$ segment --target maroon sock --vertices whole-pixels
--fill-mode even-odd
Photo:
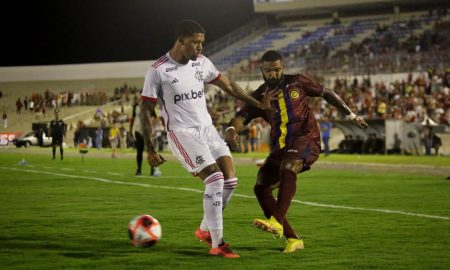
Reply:
[[[278,195],[277,200],[276,208],[273,215],[277,220],[279,222],[282,224],[283,220],[284,220],[291,203],[292,199],[296,192],[296,177],[297,179],[296,173],[290,170],[281,169],[279,173],[280,179],[280,183]]]

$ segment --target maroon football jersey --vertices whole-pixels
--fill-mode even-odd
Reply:
[[[278,95],[278,99],[271,102],[271,106],[274,110],[271,112],[264,111],[250,105],[245,105],[237,114],[245,119],[245,124],[248,124],[253,118],[261,117],[270,124],[271,128],[270,139],[271,137],[271,149],[274,151],[281,149],[292,142],[296,138],[302,136],[306,136],[319,145],[320,145],[320,133],[317,122],[313,114],[308,105],[308,97],[314,97],[321,96],[323,91],[323,86],[306,76],[301,74],[295,75],[283,75],[283,81],[277,88],[272,89],[265,83],[252,93],[253,97],[260,101],[267,92],[280,88],[284,90]]]

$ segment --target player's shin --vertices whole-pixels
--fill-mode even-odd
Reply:
[[[228,204],[229,203],[236,188],[237,186],[238,180],[235,176],[235,178],[231,178],[224,181],[222,197],[222,209],[226,209],[225,208]],[[200,229],[203,231],[209,231],[206,218],[205,215],[204,215],[200,225]]]
[[[203,201],[204,215],[206,219],[207,226],[211,234],[212,242],[212,248],[216,248],[219,244],[223,242],[223,231],[222,208],[222,202],[223,188],[224,178],[222,172],[217,172],[208,176],[204,181],[205,187],[205,191]]]
[[[280,224],[282,224],[285,217],[290,206],[292,200],[296,192],[296,180],[297,176],[295,172],[285,169],[281,169],[279,173],[280,179],[281,179],[278,193],[276,209],[273,215]]]
[[[258,184],[254,186],[254,192],[257,198],[261,208],[263,210],[265,217],[270,218],[270,216],[272,216],[275,211],[276,207],[276,203],[277,203],[274,197],[273,198],[272,190],[269,186],[261,185]]]

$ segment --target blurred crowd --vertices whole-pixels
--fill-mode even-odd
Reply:
[[[389,24],[381,22],[376,26],[375,33],[365,38],[361,41],[352,41],[354,30],[351,24],[334,23],[333,30],[330,35],[325,36],[317,35],[318,29],[315,33],[317,37],[293,50],[282,51],[287,69],[303,69],[313,72],[329,73],[338,72],[349,72],[361,74],[387,72],[394,73],[423,70],[428,66],[438,66],[450,63],[450,22],[447,18],[447,9],[434,9],[429,11],[429,15],[413,16],[408,20],[400,21],[394,21]],[[242,62],[238,69],[230,69],[229,73],[230,77],[237,78],[254,77],[258,75],[259,71],[261,51],[251,54],[248,60]],[[349,45],[334,52],[334,45],[328,42],[329,36],[348,39]],[[306,31],[302,34],[302,38],[307,39],[313,33]],[[425,24],[422,20],[429,20],[430,28],[426,27],[422,30]]]
[[[407,77],[399,81],[387,84],[380,81],[372,83],[369,77],[359,82],[356,78],[351,81],[344,79],[336,79],[332,88],[350,107],[354,112],[368,119],[390,119],[403,120],[410,123],[418,123],[423,121],[426,115],[432,119],[436,124],[449,125],[450,113],[450,70],[443,72],[438,72],[433,69],[429,69],[427,73],[422,73],[415,79],[411,73]],[[320,99],[316,99],[312,101],[311,106],[318,119],[325,115],[332,120],[339,120],[345,118],[335,108],[330,106],[324,101]]]

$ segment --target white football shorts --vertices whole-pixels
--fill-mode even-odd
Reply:
[[[170,149],[186,170],[191,173],[196,174],[209,165],[216,163],[216,159],[223,156],[231,156],[230,150],[213,125],[206,126],[202,126],[191,128],[186,128],[174,131],[168,131],[167,136]]]

